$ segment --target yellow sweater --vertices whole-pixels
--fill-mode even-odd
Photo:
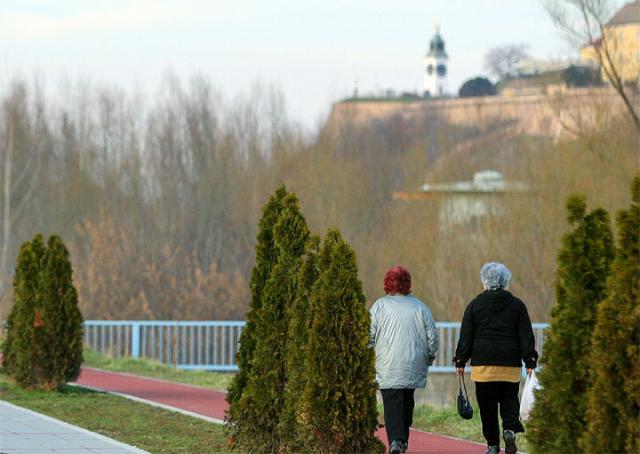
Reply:
[[[514,382],[519,382],[521,374],[521,367],[499,366],[472,366],[471,379],[477,382],[490,382],[497,381]]]

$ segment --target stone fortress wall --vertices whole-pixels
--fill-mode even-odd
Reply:
[[[559,90],[549,94],[533,94],[509,97],[501,96],[443,99],[431,99],[410,101],[389,99],[374,99],[352,100],[336,103],[333,107],[326,126],[329,131],[337,132],[346,125],[363,126],[376,120],[381,121],[398,117],[408,121],[419,121],[434,113],[441,119],[453,125],[468,126],[498,122],[509,125],[510,133],[545,136],[556,138],[567,132],[595,122],[599,116],[613,112],[623,113],[625,108],[621,99],[610,87],[582,89],[582,88]],[[640,96],[636,95],[632,102],[640,107]]]

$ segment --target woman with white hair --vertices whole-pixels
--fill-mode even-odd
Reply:
[[[536,368],[538,356],[536,351],[533,331],[526,305],[507,290],[512,274],[504,264],[493,262],[483,264],[480,275],[485,290],[469,303],[464,312],[459,339],[454,360],[458,375],[462,375],[467,361],[471,360],[471,379],[476,383],[476,396],[480,410],[484,437],[487,441],[488,449],[485,454],[499,454],[500,444],[498,417],[498,408],[502,419],[503,435],[506,453],[513,454],[517,452],[515,434],[525,430],[519,419],[519,405],[518,394],[521,371],[523,361],[528,373]]]

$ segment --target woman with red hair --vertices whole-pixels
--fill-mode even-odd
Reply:
[[[425,388],[428,368],[436,360],[437,342],[434,319],[428,307],[420,300],[411,294],[411,276],[408,270],[401,266],[394,266],[387,271],[384,280],[384,290],[386,295],[375,302],[371,309],[371,336],[376,355],[376,379],[382,395],[384,410],[385,426],[389,443],[389,454],[405,453],[408,448],[409,428],[412,423],[415,388]]]

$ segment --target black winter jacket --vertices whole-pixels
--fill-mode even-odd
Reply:
[[[535,349],[535,342],[531,322],[525,304],[506,290],[484,291],[469,303],[464,313],[459,339],[454,360],[456,367],[464,367],[470,358],[472,366],[481,365],[509,366],[522,367],[522,360],[527,368],[536,368],[538,354]]]

